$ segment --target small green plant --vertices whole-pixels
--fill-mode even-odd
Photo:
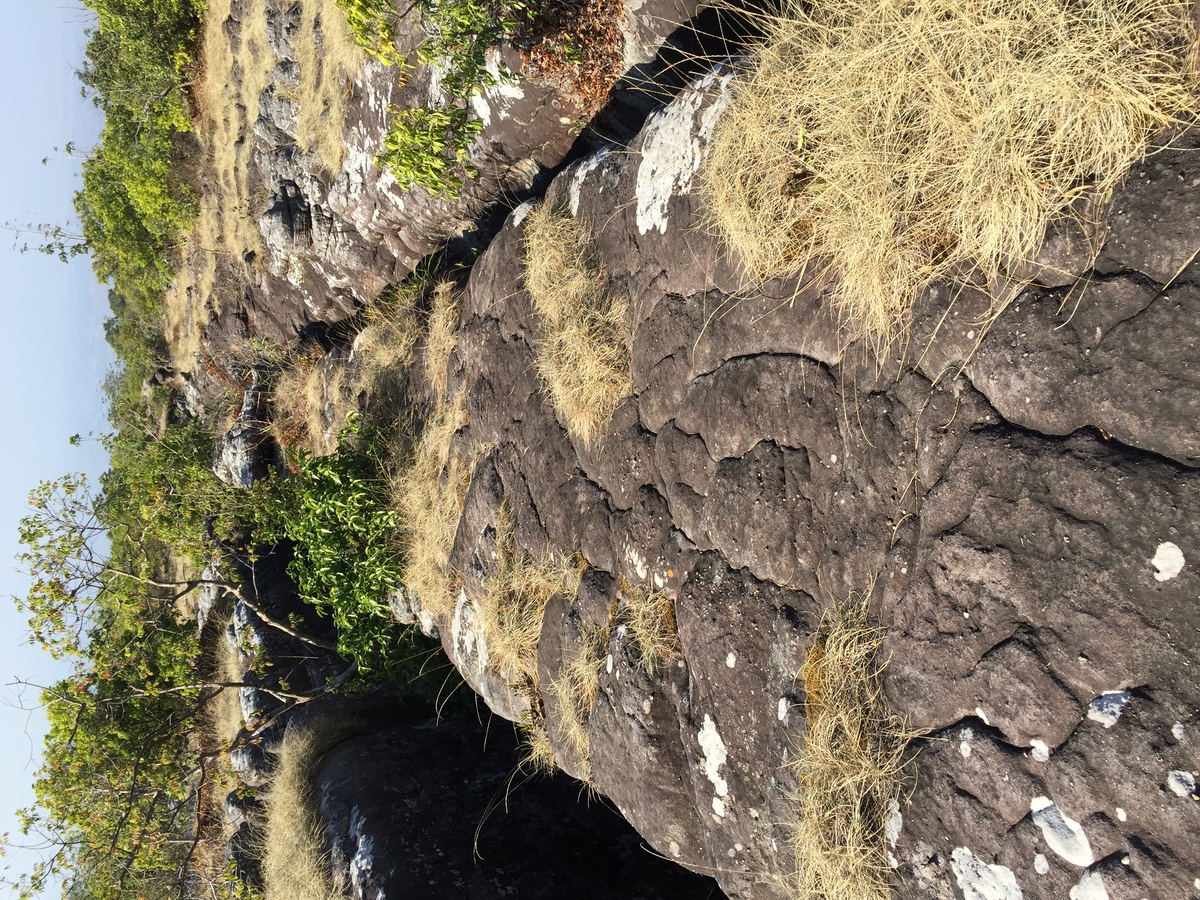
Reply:
[[[471,139],[482,129],[482,122],[470,118],[468,99],[510,75],[487,65],[486,49],[513,35],[519,26],[535,20],[537,7],[522,0],[423,0],[422,22],[430,37],[416,52],[419,62],[438,68],[440,89],[450,98],[447,105],[392,109],[393,124],[385,138],[385,149],[377,164],[388,169],[406,187],[419,186],[455,199],[461,190],[464,176],[471,179],[476,173],[466,162]],[[344,0],[361,7],[382,0]]]
[[[405,188],[420,186],[432,193],[456,198],[462,186],[464,176],[473,177],[475,171],[467,162],[470,140],[483,128],[480,120],[470,120],[468,109],[451,105],[439,107],[392,108],[393,122],[384,140],[385,150],[377,159],[377,164],[389,170]]]
[[[396,11],[388,0],[334,0],[343,13],[356,42],[370,55],[387,65],[403,64],[404,60],[395,43],[393,19]]]

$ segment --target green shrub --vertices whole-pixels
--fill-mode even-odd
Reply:
[[[384,677],[402,676],[406,657],[411,656],[411,642],[392,620],[386,594],[400,584],[402,566],[393,537],[397,527],[397,514],[388,508],[386,488],[376,462],[377,432],[353,416],[341,436],[336,453],[319,457],[298,450],[298,471],[293,476],[259,482],[256,537],[270,541],[285,539],[293,542],[295,558],[288,568],[304,601],[331,617],[338,631],[339,652],[357,662],[361,671]]]
[[[358,45],[375,58],[388,65],[402,63],[403,59],[394,43],[394,27],[392,19],[396,12],[388,0],[335,0],[336,5],[341,9]]]
[[[462,173],[472,178],[474,171],[467,162],[467,153],[471,138],[481,130],[483,124],[477,120],[470,120],[468,110],[454,106],[437,107],[392,108],[393,123],[385,138],[385,152],[378,158],[378,164],[388,169],[405,188],[420,186],[431,192],[457,197],[462,185]]]
[[[441,89],[451,98],[448,106],[393,109],[394,122],[385,140],[385,152],[377,159],[406,187],[421,186],[431,192],[456,197],[461,189],[463,176],[474,177],[474,171],[467,163],[467,153],[471,140],[482,129],[482,123],[470,118],[468,102],[472,95],[495,84],[497,76],[486,67],[487,48],[513,35],[519,25],[534,20],[537,8],[523,0],[423,0],[422,21],[431,37],[416,51],[420,62],[438,67]],[[359,7],[379,0],[353,0]]]

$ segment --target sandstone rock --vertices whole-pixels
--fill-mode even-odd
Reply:
[[[651,119],[625,155],[602,153],[565,170],[550,187],[591,230],[602,264],[633,307],[635,398],[620,408],[598,449],[579,448],[566,438],[538,380],[532,354],[540,333],[521,283],[523,207],[515,212],[474,268],[465,299],[459,349],[471,421],[464,440],[495,445],[478,470],[455,547],[455,563],[468,572],[501,500],[513,509],[519,546],[580,550],[594,571],[575,604],[554,600],[543,623],[541,682],[555,678],[579,629],[628,583],[664,589],[674,599],[683,657],[653,678],[638,669],[636,649],[614,621],[601,688],[589,729],[591,778],[660,854],[714,875],[731,898],[779,898],[792,867],[785,835],[799,786],[785,761],[803,747],[803,687],[796,675],[829,601],[874,587],[873,616],[886,628],[887,696],[914,728],[926,730],[893,845],[898,897],[1051,896],[1105,889],[1109,896],[1182,896],[1191,890],[1186,860],[1200,833],[1187,780],[1197,767],[1187,748],[1198,700],[1190,672],[1200,661],[1192,551],[1197,547],[1196,340],[1189,313],[1198,296],[1186,256],[1200,244],[1200,225],[1183,215],[1195,190],[1174,176],[1188,157],[1169,157],[1117,194],[1112,235],[1084,284],[1065,283],[1081,259],[1069,234],[1047,251],[1042,274],[981,339],[986,296],[935,284],[918,304],[909,355],[877,362],[837,326],[821,282],[755,285],[706,228],[693,180],[732,72],[719,68]],[[476,658],[463,672],[499,713],[517,718],[511,695],[488,688],[488,669]],[[555,742],[563,768],[583,774],[572,749]],[[1150,221],[1172,223],[1164,244],[1150,237]]]

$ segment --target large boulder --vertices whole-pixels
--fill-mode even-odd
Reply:
[[[560,174],[549,188],[591,232],[601,265],[632,308],[634,396],[621,407],[598,446],[583,447],[565,434],[535,370],[539,328],[523,283],[523,223],[529,207],[517,209],[472,271],[453,368],[471,419],[457,441],[493,448],[480,459],[451,560],[467,584],[453,622],[432,622],[468,680],[502,716],[524,716],[529,700],[466,653],[471,587],[488,572],[488,541],[501,503],[513,516],[518,547],[582,552],[591,570],[577,601],[551,603],[541,635],[541,683],[557,678],[583,624],[602,622],[625,584],[665,590],[673,601],[682,655],[664,671],[647,674],[623,629],[612,628],[589,732],[591,780],[662,855],[714,876],[731,898],[784,898],[795,865],[787,839],[801,787],[787,761],[804,743],[803,683],[796,677],[823,614],[834,601],[873,588],[871,617],[886,630],[884,687],[894,709],[923,734],[901,809],[890,827],[896,894],[905,897],[1184,897],[1195,891],[1190,860],[1200,842],[1195,753],[1200,655],[1200,480],[1196,430],[1200,345],[1193,324],[1200,296],[1200,221],[1179,212],[1197,202],[1193,134],[1157,156],[1113,198],[1112,232],[1095,265],[1056,244],[1010,308],[983,334],[987,297],[970,287],[934,285],[918,301],[908,356],[881,360],[839,325],[821,278],[763,285],[748,279],[710,228],[695,184],[712,127],[727,102],[732,69],[717,68],[652,117],[626,152],[593,155]],[[545,710],[560,766],[587,775],[561,734],[562,712],[548,699]],[[419,598],[407,597],[406,616],[420,619]],[[1061,274],[1074,267],[1069,298]]]

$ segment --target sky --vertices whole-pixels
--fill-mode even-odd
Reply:
[[[100,435],[107,429],[100,385],[113,357],[103,338],[103,322],[107,314],[107,290],[96,282],[86,256],[66,264],[37,252],[17,253],[12,232],[0,230],[0,595],[0,829],[19,841],[15,810],[32,804],[32,780],[38,767],[45,721],[40,711],[19,708],[36,704],[36,691],[19,692],[11,684],[18,678],[46,685],[66,670],[27,642],[28,626],[9,598],[24,594],[27,581],[16,569],[17,522],[25,515],[28,492],[39,483],[76,470],[98,476],[108,465],[99,443],[83,439],[77,448],[68,443],[71,435]],[[68,224],[73,221],[72,197],[79,184],[79,162],[53,150],[71,140],[85,149],[95,144],[102,121],[89,102],[81,98],[74,73],[81,59],[89,13],[71,0],[0,0],[0,218],[0,222]],[[28,870],[35,857],[9,849],[9,874]]]

